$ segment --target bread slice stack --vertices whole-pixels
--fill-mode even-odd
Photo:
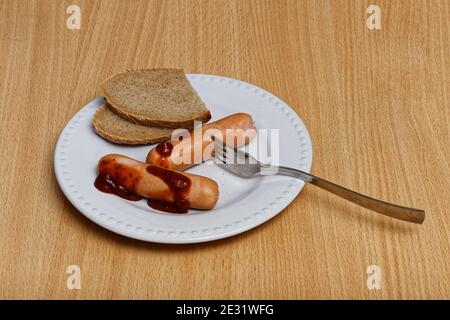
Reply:
[[[174,129],[179,128],[193,129],[194,121],[208,122],[211,117],[210,113],[187,79],[182,69],[152,69],[150,70],[135,70],[119,73],[106,80],[101,86],[101,93],[105,98],[105,105],[99,108],[93,118],[93,125],[97,133],[104,138],[114,143],[135,145],[154,143],[169,139]]]

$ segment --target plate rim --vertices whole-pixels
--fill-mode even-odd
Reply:
[[[113,216],[106,219],[99,214],[98,209],[91,207],[89,213],[84,212],[91,206],[88,202],[84,203],[74,193],[63,180],[68,178],[64,169],[65,150],[71,134],[71,132],[75,132],[80,118],[89,111],[90,108],[96,108],[99,104],[103,103],[103,97],[99,96],[86,104],[74,115],[70,119],[65,125],[59,134],[55,148],[54,157],[54,165],[55,175],[59,186],[70,203],[82,214],[86,217],[104,228],[120,235],[147,242],[171,244],[182,244],[199,243],[217,240],[230,237],[247,231],[257,227],[278,215],[295,200],[304,187],[304,183],[300,183],[295,186],[289,185],[291,193],[288,199],[272,209],[264,208],[258,211],[265,211],[264,215],[252,223],[245,224],[240,227],[235,227],[228,231],[224,231],[214,234],[207,234],[193,237],[183,238],[176,237],[159,232],[151,233],[139,231],[136,229],[143,229],[123,222],[118,224],[119,221],[114,221]],[[301,145],[305,144],[309,152],[304,161],[302,169],[309,173],[311,169],[313,158],[313,148],[309,133],[301,117],[286,103],[278,97],[271,93],[257,86],[244,81],[222,76],[203,74],[187,74],[189,81],[216,81],[240,87],[242,86],[253,93],[267,100],[276,107],[281,109],[286,116],[297,121],[295,129],[299,134],[303,133],[300,140],[304,140]]]

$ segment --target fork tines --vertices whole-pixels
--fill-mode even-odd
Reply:
[[[215,157],[221,162],[225,164],[247,164],[251,163],[253,164],[257,162],[254,158],[245,152],[240,150],[234,149],[220,141],[219,142],[216,138],[215,143]]]

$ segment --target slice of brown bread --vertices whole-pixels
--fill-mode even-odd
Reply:
[[[106,80],[101,86],[101,93],[105,97],[107,105],[122,117],[134,122],[145,125],[175,128],[192,127],[195,120],[204,122],[208,121],[211,117],[210,113],[188,81],[182,69],[152,69],[148,70],[132,70],[119,73]]]
[[[92,122],[96,132],[102,137],[112,142],[120,144],[126,144],[133,145],[154,143],[169,139],[170,139],[173,129],[145,126],[128,121],[122,118],[103,104],[96,112],[93,118]]]

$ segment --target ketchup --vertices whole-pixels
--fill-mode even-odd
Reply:
[[[115,159],[104,159],[99,163],[98,168],[99,173],[93,185],[100,191],[116,195],[122,198],[132,201],[138,201],[143,198],[136,192],[136,186],[139,182],[141,178],[141,173],[137,170],[131,167],[117,163]],[[166,184],[170,191],[169,195],[173,200],[172,202],[161,200],[148,200],[148,205],[153,208],[162,211],[173,213],[187,213],[190,206],[190,202],[186,198],[191,186],[191,180],[186,176],[180,173],[155,166],[149,165],[145,168],[149,173],[161,179]]]
[[[142,199],[142,197],[136,193],[135,189],[136,185],[140,179],[139,173],[134,169],[126,167],[116,163],[115,160],[103,160],[99,165],[99,173],[93,185],[100,191],[116,195],[127,200],[134,201],[138,201]]]
[[[162,211],[174,213],[187,213],[190,206],[190,202],[186,198],[191,186],[191,180],[184,175],[177,172],[165,169],[155,166],[149,165],[146,169],[149,173],[156,176],[162,180],[169,188],[171,192],[173,198],[173,202],[169,202],[161,200],[148,200],[148,205],[153,208]]]
[[[164,158],[169,157],[171,154],[173,149],[173,145],[172,143],[168,141],[165,141],[160,143],[156,146],[156,150],[159,155]]]
[[[152,208],[160,211],[172,213],[187,213],[189,208],[189,202],[186,200],[181,200],[178,202],[169,202],[161,200],[152,200],[148,199],[147,204]]]

